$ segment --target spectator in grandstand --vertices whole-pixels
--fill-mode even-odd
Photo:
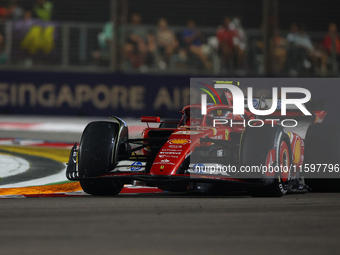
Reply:
[[[294,22],[291,27],[291,32],[287,36],[287,41],[289,42],[288,55],[288,64],[291,69],[290,72],[298,72],[304,69],[312,69],[313,66],[316,73],[324,76],[326,72],[327,56],[323,51],[316,49],[312,41],[306,31],[303,25],[299,28]]]
[[[27,22],[31,20],[32,18],[32,12],[28,10],[25,10],[23,14],[23,20]]]
[[[289,74],[292,76],[296,76],[301,65],[299,64],[301,63],[303,58],[303,54],[301,50],[297,47],[296,46],[296,38],[298,37],[298,33],[299,29],[297,23],[293,22],[290,27],[290,31],[286,37],[288,45],[287,48],[287,66],[289,70]]]
[[[202,49],[202,45],[204,40],[204,38],[200,31],[197,30],[195,22],[192,20],[188,20],[187,24],[187,28],[182,32],[182,38],[186,46],[187,50],[191,53],[192,53],[200,59],[206,69],[210,70],[212,67],[212,65],[205,54]]]
[[[335,53],[336,57],[336,59],[339,63],[340,59],[340,39],[337,32],[337,25],[333,22],[329,24],[328,29],[328,34],[324,37],[323,42],[323,46],[328,56],[332,56],[332,53]]]
[[[334,48],[338,56],[340,53],[340,39],[337,33],[337,25],[333,22],[329,24],[328,30],[328,34],[324,37],[323,41],[323,45],[328,54],[331,54],[332,50],[332,38],[334,41]]]
[[[324,38],[322,43],[324,49],[326,53],[329,58],[331,67],[332,67],[333,71],[337,71],[339,65],[340,59],[340,40],[339,36],[337,32],[337,25],[333,22],[329,24],[328,28],[328,32],[326,36]]]
[[[12,35],[14,39],[16,39],[20,38],[20,39],[24,38],[24,37],[30,29],[35,22],[37,20],[32,18],[32,14],[31,12],[26,10],[23,15],[23,19],[17,21],[13,23],[13,33]]]
[[[113,22],[109,21],[103,26],[103,30],[97,35],[97,39],[99,47],[99,50],[96,50],[92,52],[92,56],[97,60],[99,65],[108,65],[111,58],[110,51],[110,44],[113,38]]]
[[[310,66],[309,60],[311,60],[313,64],[316,73],[317,73],[321,75],[325,75],[327,70],[327,60],[328,58],[324,51],[317,50],[314,46],[314,45],[308,34],[307,34],[304,26],[300,26],[299,32],[295,39],[295,45],[300,48],[303,52],[305,56],[305,59],[303,60],[303,64],[307,69],[309,65]]]
[[[310,38],[306,32],[304,27],[302,25],[299,31],[299,32],[295,38],[294,42],[296,46],[308,51],[312,51],[314,48],[313,44]]]
[[[290,27],[290,30],[288,34],[287,35],[286,39],[288,43],[294,43],[296,38],[297,37],[299,28],[298,27],[296,23],[294,22],[293,22]]]
[[[10,20],[15,21],[23,17],[23,9],[20,7],[18,5],[16,0],[10,0],[7,7],[0,7],[0,19],[3,20]]]
[[[92,52],[92,57],[96,60],[97,64],[106,66],[109,65],[111,58],[111,43],[114,38],[114,23],[111,21],[109,21],[104,24],[102,31],[97,35],[97,40],[99,48],[99,49]],[[124,44],[124,39],[122,36],[126,28],[125,25],[126,21],[124,15],[120,15],[120,23],[118,27],[118,45],[119,49],[117,53],[118,54],[118,58],[121,59],[121,50],[120,50]]]
[[[171,56],[179,46],[179,43],[173,31],[168,28],[168,23],[166,19],[164,18],[160,18],[158,24],[158,28],[156,32],[156,36],[157,48],[160,59],[158,60],[158,64],[161,69],[165,69],[166,66],[169,62]]]
[[[6,19],[7,15],[7,9],[5,7],[1,6],[0,9],[0,20],[2,20],[2,21]]]
[[[281,37],[278,28],[275,32],[275,35],[274,42],[275,40],[273,52],[274,56],[274,64],[277,72],[279,72],[279,73],[283,71],[286,61],[287,51],[287,42],[285,38]]]
[[[7,19],[13,20],[15,21],[22,18],[23,16],[24,10],[20,7],[18,5],[16,0],[11,0],[9,3],[7,11]]]
[[[131,21],[130,26],[127,32],[127,36],[128,35],[124,49],[125,58],[128,62],[127,64],[135,68],[142,68],[142,71],[147,69],[146,65],[152,65],[154,61],[154,56],[156,47],[154,35],[151,34],[146,28],[142,26],[142,17],[138,14],[133,14],[131,17]]]
[[[237,40],[238,35],[235,29],[231,29],[231,18],[226,16],[223,20],[222,25],[219,26],[216,33],[219,43],[219,53],[221,57],[223,63],[225,67],[229,69],[233,69],[234,67],[234,60],[237,55],[237,50],[234,44],[234,41]]]
[[[233,43],[236,50],[237,56],[237,67],[240,68],[244,68],[244,58],[245,54],[244,54],[246,47],[247,43],[247,39],[245,31],[241,23],[241,17],[238,17],[238,16],[233,18],[231,22],[229,24],[229,28],[234,31],[236,32],[236,36],[233,39]]]
[[[5,39],[3,35],[1,33],[0,35],[0,64],[4,64],[8,59],[8,57],[4,50],[5,50]]]
[[[280,36],[280,34],[279,29],[276,29],[274,33],[274,38],[273,42],[270,46],[272,50],[273,56],[273,61],[274,69],[273,67],[274,72],[279,73],[281,73],[284,69],[286,61],[287,55],[287,40],[284,38]],[[253,45],[253,54],[256,54],[254,59],[253,60],[256,68],[259,73],[263,72],[263,58],[265,47],[264,42],[262,37],[257,39]],[[259,56],[261,56],[261,61],[258,60]]]
[[[308,59],[308,55],[307,48],[313,47],[309,39],[306,35],[300,33],[298,25],[295,23],[291,23],[290,31],[287,36],[288,47],[287,54],[288,62],[287,60],[287,65],[289,69],[289,76],[296,76],[300,72],[302,72],[306,68],[310,68],[311,66],[310,59]]]
[[[53,4],[50,2],[46,0],[37,0],[33,8],[35,16],[38,18],[40,18],[42,20],[47,21],[51,20],[52,16]]]

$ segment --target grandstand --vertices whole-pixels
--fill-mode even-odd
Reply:
[[[323,42],[330,23],[340,24],[340,19],[336,11],[340,4],[336,1],[266,1],[254,0],[238,1],[202,0],[196,1],[194,6],[190,0],[178,1],[161,1],[152,0],[145,2],[134,0],[120,0],[84,1],[80,4],[74,0],[69,1],[1,0],[0,5],[1,23],[0,28],[0,68],[10,69],[96,71],[104,72],[121,71],[130,73],[212,75],[222,76],[226,75],[241,76],[269,76],[317,77],[338,76],[338,53],[334,48],[326,49]],[[223,45],[228,39],[218,38],[217,29],[223,27],[223,17],[230,17],[230,28],[236,32],[230,45],[223,49]],[[183,34],[189,19],[194,21],[196,28],[191,32],[199,34],[199,41],[195,48],[187,42]],[[310,40],[308,48],[287,39],[292,23],[297,23],[297,34],[304,33],[302,40]],[[36,11],[40,1],[43,6],[49,3],[49,19],[43,17]],[[270,17],[275,21],[268,38],[274,42],[270,47],[266,45],[266,29],[270,29],[265,24],[270,24]],[[165,46],[159,40],[159,36],[167,36],[172,33],[176,37]],[[158,23],[162,17],[167,23],[166,32],[161,32]],[[270,16],[266,17],[266,2],[277,3],[270,11]],[[135,40],[130,38],[136,30],[143,31],[141,38]],[[133,24],[132,18],[136,14],[140,16],[140,24]],[[267,62],[271,63],[272,70],[267,70]],[[118,36],[113,36],[115,31]],[[117,26],[113,25],[116,20]]]

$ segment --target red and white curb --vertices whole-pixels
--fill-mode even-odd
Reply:
[[[75,191],[73,192],[64,192],[66,193],[61,192],[55,193],[33,194],[27,194],[5,195],[0,195],[0,199],[4,199],[23,198],[33,198],[54,197],[72,197],[91,196],[83,191]],[[120,194],[149,194],[164,193],[164,191],[154,187],[139,186],[125,185]]]

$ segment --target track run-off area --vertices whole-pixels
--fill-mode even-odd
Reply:
[[[65,173],[70,151],[72,144],[68,143],[50,142],[44,142],[37,140],[7,139],[0,139],[0,144],[5,144],[0,146],[0,198],[14,198],[60,196],[86,196],[87,194],[83,192],[79,182],[71,182],[66,179]],[[142,187],[126,185],[121,193],[158,193],[163,191],[156,188],[148,187]]]

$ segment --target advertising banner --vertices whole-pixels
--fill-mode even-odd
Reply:
[[[13,72],[9,71],[0,73],[0,114],[6,114],[65,115],[92,116],[107,116],[114,115],[122,117],[139,117],[143,115],[177,118],[181,117],[179,113],[183,106],[190,103],[190,79],[188,76],[144,75],[118,74],[86,73],[29,72]]]

